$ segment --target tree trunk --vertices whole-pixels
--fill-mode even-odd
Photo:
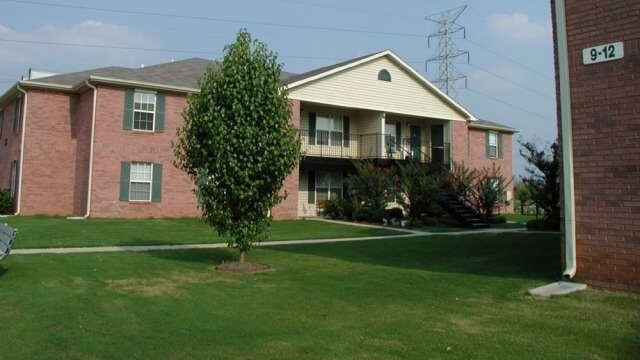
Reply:
[[[246,251],[240,251],[240,255],[239,260],[240,263],[245,263],[245,259]]]

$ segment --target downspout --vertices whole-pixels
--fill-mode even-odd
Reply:
[[[563,196],[564,227],[565,243],[565,269],[562,276],[569,279],[574,277],[577,269],[576,260],[576,256],[574,192],[573,150],[572,137],[571,98],[569,81],[568,48],[566,28],[566,20],[564,0],[555,0],[557,50],[558,54],[558,67],[560,100],[561,136]]]
[[[91,201],[92,179],[93,158],[94,152],[95,123],[96,115],[97,93],[97,88],[93,85],[87,80],[86,85],[93,90],[93,103],[92,107],[91,128],[90,146],[89,161],[88,181],[87,188],[86,214],[82,217],[85,219],[89,217],[91,208]]]
[[[17,177],[18,175],[18,179],[16,193],[16,211],[13,215],[19,215],[21,208],[21,201],[22,179],[24,156],[25,134],[26,128],[26,124],[27,102],[28,98],[27,93],[24,89],[22,89],[18,83],[16,86],[17,90],[24,94],[24,99],[23,103],[22,116],[20,155],[19,167]]]

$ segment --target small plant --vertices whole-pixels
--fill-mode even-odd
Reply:
[[[12,197],[9,189],[0,189],[0,214],[5,215],[13,213],[14,206]]]

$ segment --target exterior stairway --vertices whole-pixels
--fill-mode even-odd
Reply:
[[[482,220],[478,214],[466,205],[453,193],[448,192],[444,193],[439,203],[442,208],[453,218],[458,221],[462,225],[471,228],[484,228],[490,225]]]

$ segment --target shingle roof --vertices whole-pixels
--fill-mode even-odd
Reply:
[[[193,88],[197,88],[197,83],[199,79],[204,73],[207,67],[211,65],[218,66],[219,62],[201,58],[191,58],[183,60],[159,64],[141,68],[111,67],[99,68],[85,71],[61,74],[37,79],[36,82],[73,86],[77,85],[89,79],[89,76],[97,76],[123,80],[135,81],[152,83],[178,87]],[[281,79],[284,81],[295,74],[285,72],[281,72]]]
[[[506,132],[510,132],[513,133],[518,132],[518,130],[514,128],[498,123],[490,121],[484,120],[476,120],[478,121],[473,121],[469,123],[469,127],[475,128],[488,129],[498,130]]]

